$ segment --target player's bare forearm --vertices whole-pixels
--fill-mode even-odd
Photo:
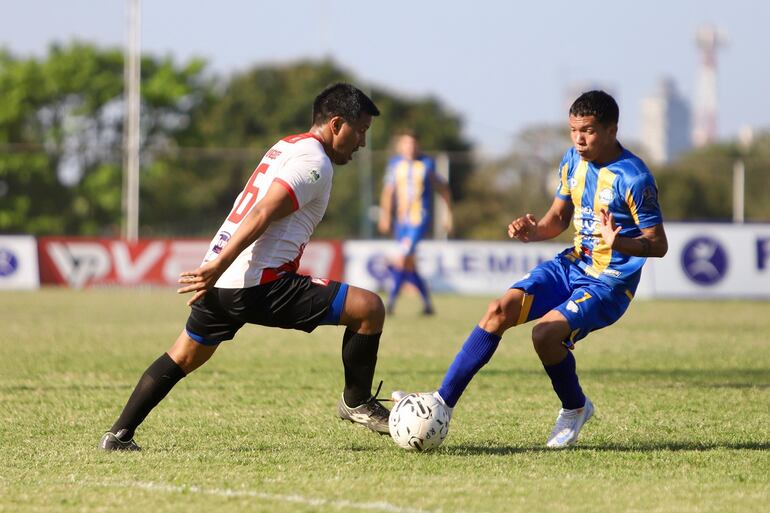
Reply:
[[[390,224],[392,213],[392,202],[393,190],[392,186],[385,186],[381,194],[380,201],[380,213],[378,223],[378,230],[383,234],[389,233],[390,229]]]
[[[224,272],[232,263],[238,255],[257,239],[269,227],[270,221],[264,210],[256,207],[250,213],[218,256],[214,260],[206,262],[193,271],[186,271],[180,274],[179,283],[183,286],[176,291],[180,294],[194,292],[193,296],[187,301],[188,307],[199,300],[217,281]]]
[[[217,257],[213,261],[206,262],[194,270],[181,273],[179,283],[184,285],[176,291],[182,293],[195,292],[186,304],[190,305],[202,297],[216,282],[219,278],[238,256],[264,233],[272,222],[288,215],[295,209],[293,201],[284,187],[273,183],[264,198],[258,202],[246,217]]]
[[[556,197],[548,212],[538,221],[532,214],[528,214],[517,219],[510,224],[508,230],[510,237],[525,242],[534,242],[538,241],[549,240],[559,235],[568,227],[574,208],[572,203],[566,201]]]
[[[235,232],[228,243],[214,261],[221,272],[224,272],[241,253],[258,239],[266,230],[271,222],[270,214],[264,208],[260,208],[261,204],[257,204],[244,220]]]
[[[537,240],[549,240],[556,237],[563,232],[564,232],[569,225],[570,217],[566,217],[560,212],[555,212],[549,211],[537,224]]]
[[[612,245],[612,249],[631,256],[648,257],[659,258],[664,256],[667,252],[668,247],[666,235],[662,225],[657,225],[654,227],[642,230],[642,235],[636,238],[616,236]]]

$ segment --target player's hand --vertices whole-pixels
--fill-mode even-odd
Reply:
[[[531,214],[526,214],[526,215],[516,219],[509,224],[508,229],[508,233],[509,237],[523,242],[528,242],[536,240],[537,228],[537,219]]]
[[[453,230],[454,226],[453,221],[453,217],[451,213],[448,213],[445,218],[444,221],[444,227],[445,231],[447,234],[451,234]]]
[[[178,288],[177,293],[181,294],[194,292],[194,295],[187,301],[187,305],[190,306],[204,296],[207,291],[213,287],[221,274],[214,261],[205,263],[198,268],[192,271],[186,271],[181,273],[178,282],[185,286]]]
[[[387,218],[381,217],[379,220],[378,225],[378,229],[381,234],[386,235],[390,233],[390,220]]]
[[[623,228],[615,223],[613,214],[604,209],[600,209],[600,232],[605,243],[612,249],[617,236]]]

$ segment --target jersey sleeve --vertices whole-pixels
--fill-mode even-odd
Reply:
[[[563,157],[557,171],[559,181],[556,189],[555,196],[563,200],[568,200],[571,196],[571,191],[569,179],[570,164],[571,158],[571,151],[567,151]]]
[[[291,195],[295,210],[299,209],[325,192],[332,177],[332,167],[328,160],[322,159],[313,155],[301,154],[287,161],[280,173],[276,176],[275,181],[285,187]]]
[[[630,183],[626,192],[626,202],[633,218],[636,224],[640,229],[647,228],[660,224],[663,220],[658,200],[658,188],[652,175],[648,172],[635,177]]]

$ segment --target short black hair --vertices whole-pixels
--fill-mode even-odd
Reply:
[[[573,103],[569,111],[569,115],[577,117],[594,116],[599,123],[605,126],[612,124],[617,124],[619,119],[619,108],[613,97],[607,93],[601,90],[592,90],[581,94]]]
[[[313,125],[321,125],[335,116],[340,116],[348,122],[353,122],[359,119],[363,113],[378,117],[380,111],[369,97],[359,89],[349,83],[335,83],[325,88],[315,99],[313,105]]]

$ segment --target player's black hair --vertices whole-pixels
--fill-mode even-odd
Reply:
[[[569,115],[578,117],[594,116],[599,123],[605,126],[618,123],[619,117],[619,108],[616,102],[612,96],[605,92],[600,90],[592,90],[581,94],[573,103],[569,111]]]
[[[336,83],[325,88],[315,99],[313,105],[313,125],[321,125],[335,116],[340,116],[348,122],[357,121],[363,113],[373,116],[377,116],[381,113],[372,100],[364,93],[353,85],[346,83]]]

